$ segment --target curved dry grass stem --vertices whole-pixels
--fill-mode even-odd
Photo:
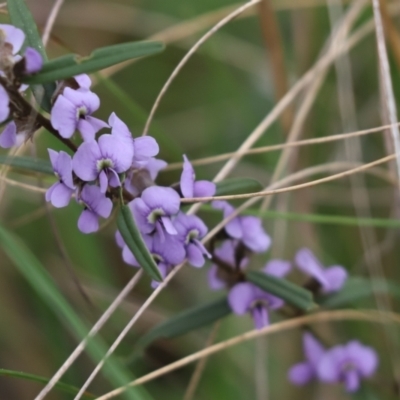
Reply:
[[[85,348],[89,340],[94,337],[103,326],[118,307],[139,281],[144,271],[139,270],[131,279],[110,305],[93,327],[88,334],[75,349],[47,384],[35,398],[34,400],[41,400],[45,397],[64,374]]]
[[[44,46],[46,47],[48,43],[52,29],[54,25],[56,19],[64,0],[55,0],[55,1],[52,8],[46,23],[42,37],[42,41]]]
[[[392,125],[397,122],[397,114],[395,98],[394,97],[392,81],[390,73],[390,69],[384,35],[379,0],[372,0],[376,33],[379,60],[380,70],[382,78],[385,99],[389,121]],[[391,131],[395,149],[397,155],[396,159],[398,176],[400,177],[400,134],[398,126],[392,126]]]
[[[365,310],[361,311],[353,310],[336,310],[334,311],[326,311],[299,317],[270,325],[260,330],[253,330],[246,333],[216,344],[207,348],[192,354],[135,380],[128,385],[114,390],[97,398],[96,400],[108,400],[122,393],[129,387],[141,385],[191,363],[195,361],[227,349],[250,340],[263,336],[271,335],[275,333],[280,333],[310,324],[327,322],[353,320],[358,321],[364,321],[374,323],[393,323],[400,324],[400,317],[397,313],[389,312],[382,313],[374,310]]]
[[[387,162],[397,158],[395,153],[377,160],[343,172],[309,182],[284,188],[268,190],[258,192],[235,195],[213,196],[208,197],[192,198],[182,198],[180,202],[185,203],[206,202],[216,200],[226,200],[245,199],[257,197],[262,197],[275,194],[298,190],[309,187],[314,186],[348,176]]]
[[[180,62],[174,70],[164,85],[156,99],[150,113],[145,125],[144,130],[142,135],[146,135],[148,131],[150,125],[155,113],[162,99],[169,87],[173,81],[190,58],[198,49],[204,43],[213,35],[220,29],[246,10],[251,7],[261,2],[261,0],[252,0],[238,8],[220,21],[219,23],[215,25],[204,35],[199,39]]]
[[[338,141],[380,132],[392,127],[392,125],[383,125],[383,126],[347,133],[342,133],[319,138],[301,140],[274,145],[265,146],[254,148],[241,152],[231,152],[199,159],[191,160],[191,164],[194,166],[200,166],[223,161],[232,157],[233,156],[237,156],[241,157],[249,155],[259,154],[286,149],[287,148],[299,147],[309,145],[329,143],[329,142]],[[181,169],[183,165],[182,161],[181,162],[171,163],[163,170],[160,172]],[[400,123],[397,123],[398,127]]]

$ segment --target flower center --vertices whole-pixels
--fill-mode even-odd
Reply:
[[[97,161],[97,170],[100,171],[107,168],[113,168],[114,166],[114,164],[112,160],[110,159],[102,159]]]
[[[199,236],[199,231],[197,229],[193,229],[188,232],[188,233],[185,240],[185,244],[187,244],[193,240],[193,239],[197,239]]]
[[[262,307],[268,310],[269,304],[268,300],[264,299],[255,299],[250,305],[250,310],[252,310],[258,307]]]
[[[355,370],[357,369],[353,362],[349,361],[345,362],[341,367],[341,368],[343,372],[347,372],[350,371]]]
[[[152,224],[155,224],[159,217],[164,216],[165,214],[164,210],[160,208],[156,208],[158,209],[154,209],[147,217],[148,222]]]
[[[86,107],[87,106],[81,106],[77,109],[76,114],[77,119],[79,119],[87,115],[88,111]]]

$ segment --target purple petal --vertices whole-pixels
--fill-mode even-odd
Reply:
[[[326,278],[323,268],[317,259],[314,255],[310,250],[306,248],[302,248],[296,253],[295,257],[295,261],[300,270],[316,279],[323,287],[329,287],[329,283]]]
[[[4,88],[4,87],[0,85],[0,123],[4,121],[8,118],[10,112],[9,103],[9,97],[7,92]]]
[[[156,156],[159,152],[159,147],[156,141],[153,137],[148,136],[139,137],[134,139],[134,157],[136,161],[145,161],[152,157]]]
[[[55,166],[55,170],[58,174],[62,183],[71,189],[75,189],[75,186],[73,182],[72,169],[72,160],[70,155],[63,151],[60,151],[57,158]],[[50,155],[50,148],[49,153]]]
[[[112,129],[111,131],[113,136],[118,136],[132,139],[133,141],[132,135],[127,126],[114,112],[110,115],[108,122]]]
[[[112,201],[101,193],[100,188],[94,185],[85,185],[81,192],[81,199],[88,207],[91,211],[104,218],[108,218],[110,216],[112,209]]]
[[[148,170],[150,174],[151,179],[154,181],[156,178],[160,170],[164,169],[168,164],[163,160],[159,159],[151,158],[146,164],[144,168]]]
[[[56,100],[51,111],[51,123],[54,129],[58,130],[59,134],[64,138],[70,138],[74,133],[76,129],[78,121],[76,108],[75,105],[64,96],[63,95],[59,95]]]
[[[187,258],[191,265],[198,268],[203,266],[205,262],[204,256],[201,250],[194,244],[189,244],[186,249],[187,253]]]
[[[225,230],[229,236],[233,238],[238,239],[242,238],[243,233],[239,217],[235,217],[225,226]],[[228,202],[224,201],[217,200],[212,202],[211,204],[213,208],[222,209],[224,218],[226,218],[232,214],[236,210]]]
[[[17,129],[16,125],[14,121],[12,121],[5,126],[1,134],[0,135],[0,147],[5,148],[10,148],[16,145],[17,141]]]
[[[117,187],[121,186],[121,182],[119,177],[115,170],[113,169],[108,169],[108,181],[110,186],[113,187]]]
[[[98,176],[99,180],[99,184],[101,193],[106,193],[108,186],[108,177],[105,171],[103,169]]]
[[[89,89],[91,85],[91,81],[90,77],[86,74],[81,74],[74,77],[75,81],[76,81],[80,88],[85,89]]]
[[[12,54],[14,54],[18,53],[22,46],[25,39],[25,35],[23,31],[21,29],[14,27],[16,26],[5,24],[0,24],[0,30],[4,31],[5,37],[5,42],[6,42],[12,45],[13,49],[12,50]]]
[[[122,256],[125,263],[126,263],[129,265],[136,267],[140,267],[140,266],[135,257],[126,244],[123,248]]]
[[[214,196],[214,195],[216,191],[216,187],[215,183],[209,181],[203,180],[199,180],[201,181],[196,181],[194,184],[193,197],[207,197]]]
[[[97,132],[101,129],[108,126],[107,125],[107,124],[99,119],[89,116],[84,117],[86,118],[80,118],[78,122],[77,123],[77,128],[81,134],[84,141],[90,141],[95,139],[95,136]]]
[[[85,181],[92,181],[96,179],[98,174],[97,165],[97,161],[101,159],[102,155],[99,147],[96,141],[91,141],[82,143],[73,157],[72,163],[73,169],[77,176],[81,179]]]
[[[256,329],[261,329],[268,325],[269,324],[269,320],[268,311],[264,306],[259,305],[259,306],[254,307],[252,311],[252,315]]]
[[[336,346],[324,354],[318,363],[317,368],[317,372],[318,376],[322,381],[332,383],[340,381],[341,372],[342,372],[340,367],[342,363],[346,356],[343,346]]]
[[[158,186],[153,186],[144,190],[141,197],[148,207],[153,210],[156,209],[162,209],[168,215],[175,215],[179,211],[180,207],[180,198],[177,192],[171,188]]]
[[[152,249],[154,253],[160,255],[165,262],[172,265],[177,265],[184,261],[185,255],[185,250],[182,242],[175,237],[177,236],[165,235],[164,240],[156,233],[153,238],[153,244]]]
[[[291,268],[291,263],[288,261],[277,259],[273,259],[275,260],[270,260],[265,266],[263,269],[264,272],[270,275],[277,277],[282,278],[288,274],[290,272]]]
[[[125,244],[124,240],[120,232],[117,230],[115,234],[115,239],[118,246],[118,247],[122,248],[126,245]]]
[[[48,152],[50,160],[50,161],[52,165],[53,170],[58,173],[58,167],[57,162],[59,155],[59,153],[52,149],[48,148]]]
[[[61,208],[67,206],[74,191],[75,190],[71,189],[62,183],[56,183],[56,184],[52,186],[52,189],[50,195],[50,200],[53,206],[57,208]]]
[[[363,345],[357,341],[352,341],[347,344],[346,348],[348,355],[356,365],[363,377],[368,377],[372,375],[375,371],[378,365],[378,357],[376,352],[371,348]]]
[[[195,173],[193,168],[186,155],[183,155],[184,162],[183,165],[183,169],[180,180],[180,187],[182,194],[185,198],[192,198],[193,196],[194,191]]]
[[[136,198],[131,202],[129,204],[139,229],[141,232],[146,234],[151,233],[154,229],[154,225],[148,222],[147,217],[151,210],[149,208],[144,201],[140,198]]]
[[[359,389],[360,383],[360,379],[358,374],[357,371],[353,370],[349,370],[344,372],[344,381],[346,389],[347,392],[351,393],[355,392]]]
[[[304,385],[310,382],[314,377],[315,376],[313,368],[306,362],[302,362],[302,363],[295,364],[289,371],[288,373],[288,377],[291,383],[292,383],[299,386]]]
[[[81,108],[86,110],[85,115],[90,115],[98,109],[100,105],[100,100],[96,93],[89,91],[91,90],[79,89],[75,90],[69,87],[66,87],[63,92],[63,96],[73,104],[76,111]]]
[[[271,239],[265,232],[262,226],[262,222],[259,218],[250,216],[240,218],[242,233],[242,240],[246,247],[254,252],[259,253],[265,252],[269,248],[271,244]]]
[[[308,361],[312,367],[316,369],[318,364],[325,353],[325,350],[321,343],[311,334],[307,332],[303,336],[303,347],[305,356]]]
[[[215,290],[219,290],[225,288],[226,285],[224,281],[218,277],[218,268],[217,266],[213,264],[208,271],[207,278],[208,278],[208,282],[210,289]]]
[[[243,283],[239,283],[234,286],[230,291],[228,295],[228,302],[233,312],[239,315],[242,315],[249,311],[250,304],[255,300],[255,294],[254,287],[251,283],[245,282]]]
[[[172,222],[170,218],[168,217],[162,216],[161,219],[163,226],[167,233],[171,235],[175,235],[178,233]]]
[[[134,152],[133,143],[133,139],[128,142],[125,140],[121,140],[118,136],[114,136],[109,134],[105,134],[100,137],[98,141],[102,156],[102,158],[112,160],[113,164],[113,169],[118,173],[122,173],[127,171],[131,166],[133,158]]]
[[[46,193],[45,194],[45,199],[48,203],[51,199],[51,196],[53,191],[57,184],[59,184],[59,182],[57,182],[55,183],[47,189]]]
[[[83,210],[78,220],[78,227],[80,231],[87,234],[90,233],[95,232],[98,230],[99,226],[98,217],[96,214],[89,210]]]
[[[348,276],[347,272],[343,267],[339,266],[334,266],[327,268],[324,272],[325,278],[328,282],[328,286],[324,288],[324,292],[326,293],[338,291],[342,288]]]
[[[28,74],[32,74],[36,73],[40,71],[43,65],[43,60],[39,52],[33,48],[27,46],[24,57],[25,59],[25,72]]]

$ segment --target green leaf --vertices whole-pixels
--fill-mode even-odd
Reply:
[[[378,397],[371,388],[368,387],[364,384],[362,384],[358,390],[354,393],[351,396],[352,399],[357,400],[380,400],[381,396]]]
[[[75,312],[63,296],[55,285],[52,279],[46,270],[35,256],[19,238],[0,225],[0,246],[21,273],[37,293],[50,308],[65,326],[75,334],[79,341],[83,339],[87,334],[89,330],[87,326]],[[105,376],[107,377],[113,386],[122,386],[131,381],[133,377],[130,373],[120,365],[115,358],[110,357],[103,367]],[[98,336],[88,341],[87,350],[95,363],[99,362],[107,351],[109,347]],[[148,399],[149,395],[142,389],[129,391],[126,398],[130,400]]]
[[[117,226],[125,242],[135,257],[139,264],[155,281],[162,281],[162,277],[158,268],[144,241],[140,232],[136,225],[131,212],[128,206],[122,205],[118,213],[117,220]]]
[[[282,299],[296,307],[305,311],[309,311],[317,306],[313,301],[312,293],[307,290],[284,279],[279,278],[256,271],[249,271],[246,275],[248,281],[251,282],[262,289]]]
[[[263,187],[260,182],[254,179],[250,178],[230,178],[217,183],[216,186],[216,196],[234,194],[239,194],[256,192],[261,191]]]
[[[170,338],[182,335],[197,329],[208,325],[228,315],[232,312],[227,301],[227,297],[224,297],[206,304],[188,309],[176,315],[152,329],[138,341],[137,345],[140,349],[159,338]]]
[[[45,160],[38,159],[34,159],[30,157],[25,157],[1,155],[0,158],[0,164],[10,165],[12,167],[30,171],[39,172],[45,174],[54,175],[54,172],[50,162]]]
[[[45,384],[50,380],[44,377],[22,372],[4,369],[0,369],[0,376],[6,376],[26,380],[33,381]],[[70,394],[75,395],[79,392],[79,388],[60,382],[55,383],[55,388],[59,389],[59,390]],[[86,399],[93,399],[97,397],[93,394],[86,392],[81,396]]]
[[[45,63],[41,71],[37,74],[27,77],[23,81],[28,84],[37,83],[53,82],[57,80],[65,79],[83,73],[91,73],[130,59],[146,56],[158,53],[163,50],[164,46],[161,42],[149,41],[142,41],[140,42],[131,42],[100,48],[93,51],[91,55],[86,57],[81,57],[75,54],[69,54]]]
[[[318,303],[322,306],[331,308],[335,308],[349,304],[361,299],[373,296],[375,294],[389,294],[396,298],[400,298],[400,285],[392,282],[388,282],[382,279],[375,279],[373,280],[361,277],[351,277],[353,278],[348,278],[343,288],[338,292],[329,296],[325,296],[318,300]]]
[[[31,13],[24,0],[7,0],[7,5],[12,24],[23,30],[26,36],[23,48],[24,49],[28,46],[36,49],[41,55],[45,63],[47,61],[47,57],[43,43],[37,29],[37,27]],[[35,85],[32,87],[32,91],[39,105],[49,113],[51,109],[51,98],[56,88],[55,83],[49,83],[45,85]]]

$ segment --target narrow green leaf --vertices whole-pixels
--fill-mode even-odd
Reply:
[[[30,84],[34,83],[36,84],[49,82],[53,82],[57,80],[65,79],[83,73],[91,73],[122,62],[131,59],[155,54],[163,50],[164,46],[161,42],[143,41],[141,42],[131,42],[100,48],[92,52],[90,56],[85,57],[81,57],[75,54],[69,54],[45,63],[42,69],[39,73],[26,78],[24,82]]]
[[[364,384],[362,384],[358,390],[350,396],[354,400],[380,400],[383,398],[380,396],[378,397],[371,388],[368,387]]]
[[[217,183],[216,186],[216,196],[234,194],[252,193],[253,192],[262,191],[263,187],[260,182],[254,179],[250,178],[230,178]]]
[[[320,298],[317,302],[322,306],[332,308],[340,307],[364,298],[368,298],[376,294],[389,294],[400,299],[400,285],[393,282],[389,282],[382,279],[375,279],[373,280],[361,277],[351,277],[346,282],[343,288],[337,293]]]
[[[139,340],[136,346],[142,348],[159,338],[170,338],[179,336],[208,325],[228,315],[232,312],[226,299],[228,298],[224,297],[206,304],[188,309],[176,315],[155,327]]]
[[[158,268],[144,241],[140,232],[136,225],[131,212],[128,206],[122,205],[118,213],[117,220],[117,226],[125,242],[134,255],[138,262],[147,273],[156,281],[162,281],[162,277]]]
[[[12,156],[0,155],[0,164],[9,165],[13,167],[30,171],[39,172],[45,174],[54,175],[54,172],[50,162],[45,160],[38,159],[34,159],[30,157],[26,157]]]
[[[5,369],[0,369],[0,376],[6,376],[14,378],[26,380],[33,381],[40,383],[47,384],[49,379],[44,377],[18,371],[9,370]],[[59,390],[70,394],[75,395],[79,392],[79,388],[60,382],[55,383],[55,388],[59,389]],[[86,392],[81,396],[86,399],[93,399],[97,397],[93,394]]]
[[[256,271],[251,271],[246,274],[247,280],[253,283],[262,289],[282,299],[296,307],[305,311],[309,311],[317,306],[313,301],[312,293],[307,290],[284,279],[279,278]]]
[[[40,36],[38,32],[36,24],[31,13],[24,0],[7,0],[7,5],[12,24],[23,30],[26,36],[23,49],[28,46],[36,49],[41,55],[45,63],[47,61],[47,57],[45,49]],[[32,91],[39,105],[49,113],[51,109],[51,99],[56,87],[54,83],[49,83],[45,85],[36,85],[32,86]]]
[[[75,312],[61,293],[46,270],[35,256],[19,238],[0,225],[0,245],[6,254],[37,293],[43,300],[53,311],[67,329],[71,330],[80,341],[86,336],[89,330],[87,326]],[[115,358],[110,357],[103,367],[105,375],[114,387],[122,386],[131,381],[133,377],[127,370],[123,368]],[[88,342],[87,351],[96,364],[99,362],[107,351],[108,347],[100,337],[95,337]],[[148,399],[149,395],[141,388],[137,391],[135,387],[134,391],[129,390],[125,397],[130,400]]]

